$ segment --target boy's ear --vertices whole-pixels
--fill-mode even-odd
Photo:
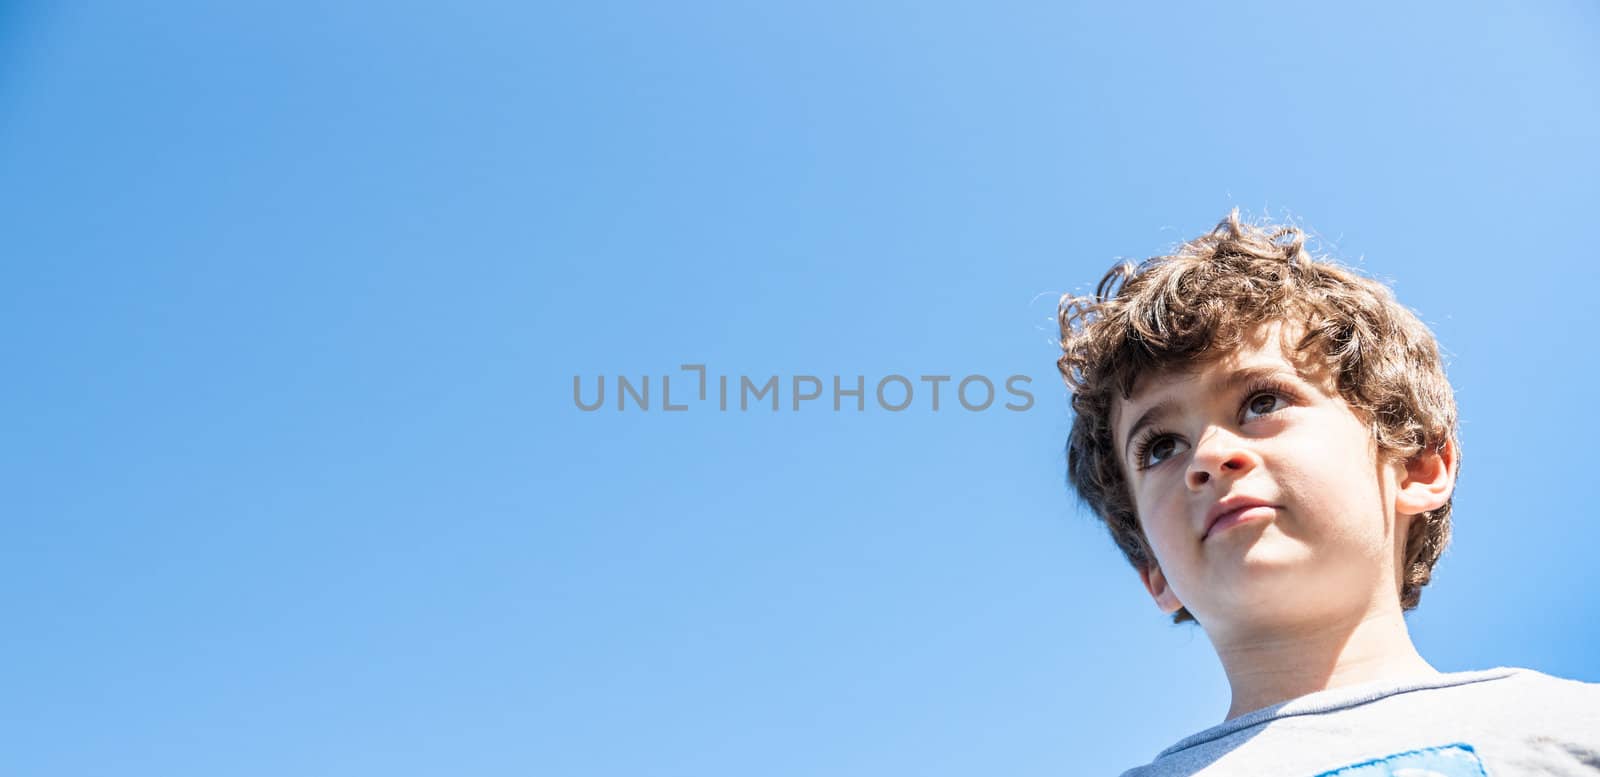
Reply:
[[[1396,513],[1406,515],[1416,515],[1436,509],[1448,502],[1453,491],[1457,469],[1456,453],[1453,440],[1447,439],[1438,451],[1422,451],[1407,461],[1399,483],[1396,498]]]
[[[1163,612],[1169,615],[1184,607],[1166,581],[1164,574],[1156,564],[1152,564],[1139,570],[1140,577],[1147,590]]]

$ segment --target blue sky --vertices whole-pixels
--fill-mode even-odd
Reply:
[[[1064,488],[1065,393],[1053,371],[1055,298],[1089,288],[1112,261],[1162,253],[1230,210],[1300,221],[1333,254],[1389,282],[1440,336],[1463,413],[1464,460],[1453,544],[1410,622],[1420,651],[1445,671],[1513,665],[1599,682],[1600,599],[1587,581],[1600,535],[1593,506],[1594,208],[1600,180],[1597,13],[1586,3],[1107,8],[1088,4],[280,4],[8,4],[0,14],[0,201],[6,422],[3,563],[6,763],[17,774],[1059,775],[1115,773],[1223,716],[1227,685],[1203,633],[1162,619],[1104,534]],[[1030,375],[1035,403],[1025,412],[916,405],[904,412],[758,411],[577,411],[572,377],[675,374],[687,362],[719,375]]]

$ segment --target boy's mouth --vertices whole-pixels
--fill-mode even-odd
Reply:
[[[1220,501],[1208,511],[1201,539],[1204,541],[1210,537],[1236,525],[1260,518],[1270,517],[1276,507],[1266,501],[1246,496],[1230,496]]]

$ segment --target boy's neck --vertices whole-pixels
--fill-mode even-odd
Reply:
[[[1327,621],[1284,633],[1280,630],[1269,637],[1242,637],[1215,645],[1232,689],[1232,702],[1225,720],[1314,692],[1363,683],[1425,678],[1441,674],[1420,656],[1412,642],[1401,612],[1386,609],[1368,613],[1350,622]]]

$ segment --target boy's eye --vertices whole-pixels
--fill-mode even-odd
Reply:
[[[1141,446],[1137,453],[1137,462],[1140,469],[1145,469],[1158,465],[1163,461],[1182,452],[1184,443],[1177,438],[1171,435],[1162,434],[1151,438]]]
[[[1286,403],[1281,396],[1273,392],[1261,392],[1250,397],[1246,403],[1246,416],[1255,415],[1266,415],[1282,409]]]

